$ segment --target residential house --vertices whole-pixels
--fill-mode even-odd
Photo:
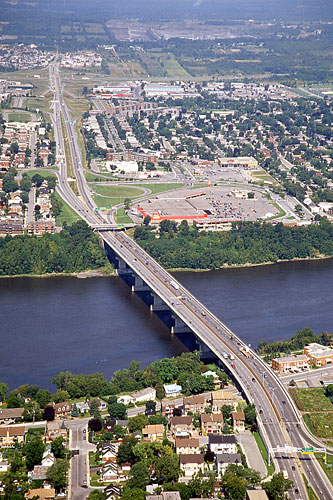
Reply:
[[[220,412],[220,414],[201,414],[200,418],[201,420],[201,425],[202,431],[206,434],[212,433],[217,434],[221,434],[222,432],[224,422],[223,420],[223,416]]]
[[[110,444],[104,445],[101,451],[100,456],[100,457],[103,462],[107,462],[111,461],[112,462],[116,462],[116,459],[118,450],[118,446],[114,444]]]
[[[209,450],[216,454],[220,454],[229,453],[234,454],[237,452],[237,448],[236,439],[235,435],[223,435],[209,434],[208,441]]]
[[[134,404],[134,400],[132,396],[130,395],[122,395],[117,398],[117,403],[121,403],[125,405],[132,403]]]
[[[238,432],[242,432],[245,431],[245,415],[243,411],[238,411],[236,412],[232,412],[233,426],[233,430]]]
[[[211,376],[209,377],[213,377],[215,389],[217,389],[221,386],[221,382],[218,375],[213,371],[209,370],[203,373],[202,372],[202,376],[206,377]]]
[[[0,424],[7,424],[14,423],[18,419],[22,419],[24,410],[24,408],[9,408],[1,407],[0,405]]]
[[[25,428],[24,426],[20,426],[18,427],[0,427],[0,446],[6,447],[9,446],[13,446],[16,444],[24,444]]]
[[[68,402],[63,402],[59,403],[54,403],[53,405],[55,412],[55,416],[57,417],[69,415],[71,414],[71,404]]]
[[[55,219],[47,219],[46,220],[42,219],[35,221],[31,221],[27,223],[27,232],[30,234],[40,235],[46,233],[54,234],[56,229]]]
[[[108,463],[101,469],[100,480],[104,482],[110,482],[119,480],[118,467],[116,463]]]
[[[199,439],[193,438],[176,438],[175,442],[176,452],[178,455],[181,454],[189,455],[192,454],[199,454],[200,450]]]
[[[269,500],[267,494],[265,490],[261,489],[254,489],[252,490],[246,490],[246,500]]]
[[[77,401],[76,406],[80,413],[84,413],[89,412],[90,407],[88,403],[88,401],[81,401],[83,402],[78,402]]]
[[[194,396],[184,397],[184,411],[186,415],[188,412],[195,413],[204,413],[205,409],[208,407],[209,403],[205,398],[203,395],[196,395]]]
[[[53,454],[50,449],[46,449],[43,455],[42,462],[41,460],[41,465],[48,468],[49,467],[50,467],[54,464],[56,460]]]
[[[164,388],[166,396],[169,397],[175,397],[181,394],[182,390],[182,388],[180,385],[176,384],[164,384]]]
[[[241,463],[241,456],[239,453],[233,454],[227,453],[223,453],[225,454],[220,454],[216,455],[216,463],[218,475],[218,478],[221,478],[225,472],[225,471],[229,464],[235,464],[240,465]]]
[[[29,473],[28,474],[30,479],[33,480],[45,480],[47,476],[47,472],[49,468],[50,467],[39,465],[35,465],[33,471],[32,471]]]
[[[146,500],[181,500],[180,493],[179,491],[168,491],[164,492],[160,492],[162,493],[158,495],[151,494],[153,495],[148,495],[146,496]]]
[[[168,417],[172,416],[174,414],[174,410],[183,410],[184,404],[184,399],[180,398],[176,400],[170,400],[166,398],[162,400],[161,405],[161,411],[163,416]]]
[[[147,424],[142,430],[143,440],[151,442],[156,441],[162,441],[164,436],[164,425],[162,424]]]
[[[175,416],[170,418],[170,429],[171,433],[178,437],[184,436],[185,437],[192,435],[193,427],[192,422],[193,420],[191,416]]]
[[[134,403],[136,403],[146,401],[155,400],[156,398],[156,390],[153,388],[149,387],[133,393],[132,392],[131,396],[133,399]]]
[[[1,459],[0,462],[0,473],[7,473],[9,469],[9,464],[7,460],[5,461]]]
[[[47,422],[46,429],[46,442],[48,442],[52,441],[58,437],[62,436],[65,440],[67,437],[67,430],[61,428],[61,423],[56,421],[50,421],[52,422]]]
[[[28,499],[38,498],[41,500],[53,500],[55,497],[55,489],[53,488],[37,488],[35,489],[31,489],[25,494],[25,498]]]
[[[115,499],[113,498],[121,497],[121,491],[119,487],[111,484],[104,489],[104,493],[106,494],[106,500]]]
[[[179,458],[180,458],[180,468],[183,473],[185,478],[191,478],[195,475],[200,471],[203,473],[204,469],[204,456],[201,454],[181,454]]]
[[[225,405],[229,405],[236,409],[237,405],[237,400],[236,402],[234,396],[233,392],[225,390],[219,390],[221,391],[216,391],[212,392],[212,400],[211,398],[212,409],[213,413],[220,413],[223,406]]]

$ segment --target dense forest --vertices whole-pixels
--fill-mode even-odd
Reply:
[[[320,256],[333,256],[333,225],[323,218],[318,224],[304,227],[288,227],[281,224],[242,222],[233,223],[232,228],[229,232],[220,232],[212,233],[200,232],[195,228],[190,228],[185,220],[179,224],[165,220],[160,224],[159,239],[151,228],[142,226],[135,229],[134,238],[146,251],[162,265],[167,268],[202,269],[215,269],[227,265],[234,265],[257,264],[282,260],[313,258]]]
[[[65,226],[63,230],[57,234],[45,234],[41,237],[29,236],[8,236],[0,239],[0,275],[42,274],[51,273],[67,273],[78,272],[89,269],[96,269],[101,268],[108,264],[106,253],[99,244],[98,235],[97,237],[84,221],[79,221],[69,227]]]

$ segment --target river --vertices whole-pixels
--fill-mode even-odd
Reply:
[[[81,279],[66,277],[48,278],[13,278],[0,280],[0,311],[1,315],[0,358],[0,381],[6,382],[13,388],[25,383],[36,384],[44,388],[55,389],[48,381],[52,376],[62,370],[69,370],[76,373],[104,372],[109,380],[115,370],[128,366],[131,360],[138,360],[144,365],[160,358],[178,354],[185,348],[175,337],[171,338],[169,331],[130,290],[122,280],[116,277]],[[197,273],[193,272],[179,272],[174,275],[211,310],[245,341],[255,346],[262,340],[271,341],[288,338],[299,329],[309,326],[317,333],[332,330],[333,318],[332,303],[333,259],[329,260],[283,263],[274,265]]]

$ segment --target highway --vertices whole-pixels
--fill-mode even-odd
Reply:
[[[224,363],[241,386],[248,400],[255,402],[258,413],[258,422],[265,441],[270,447],[283,446],[287,444],[298,448],[306,446],[318,446],[318,442],[307,430],[287,390],[279,379],[251,349],[248,359],[239,351],[245,344],[179,283],[174,288],[171,284],[174,278],[123,232],[104,231],[100,234],[103,239],[116,253],[175,313],[216,356]],[[54,93],[54,113],[55,133],[60,156],[64,150],[64,141],[68,140],[78,188],[80,195],[76,197],[68,184],[65,158],[60,164],[58,191],[68,204],[88,223],[93,225],[105,222],[102,216],[94,211],[95,206],[85,180],[74,126],[63,98],[60,79],[56,63],[50,68],[50,76]],[[302,478],[303,473],[321,500],[331,500],[333,496],[333,488],[317,462],[309,456],[305,459],[295,453],[284,458],[278,457],[274,459],[275,466],[281,470],[286,469],[294,484],[293,488],[288,492],[291,500],[301,499],[305,500],[308,496]],[[65,120],[66,138],[62,138],[61,114]],[[232,354],[235,359],[231,360],[224,357],[224,353]]]

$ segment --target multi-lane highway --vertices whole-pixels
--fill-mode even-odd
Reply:
[[[318,446],[317,440],[310,435],[303,423],[300,415],[283,384],[259,357],[251,349],[247,358],[240,350],[245,347],[244,343],[207,309],[186,289],[179,283],[174,286],[175,279],[131,239],[125,233],[107,231],[100,233],[106,244],[110,246],[128,267],[148,285],[152,292],[159,296],[165,303],[194,333],[228,368],[242,388],[248,399],[256,404],[260,429],[267,446],[272,448],[287,445],[299,448],[309,445]],[[95,225],[104,221],[103,217],[95,212],[90,190],[85,181],[81,162],[81,158],[73,122],[70,118],[69,111],[63,99],[60,79],[56,63],[50,71],[54,96],[54,117],[55,131],[60,156],[64,151],[64,141],[68,140],[72,163],[80,196],[75,196],[67,183],[66,159],[61,160],[59,177],[60,181],[59,192],[68,204],[90,224]],[[331,500],[333,493],[332,487],[316,460],[309,456],[305,460],[303,455],[294,454],[274,458],[275,467],[287,471],[294,484],[293,488],[288,493],[292,500],[308,498],[302,475],[309,481],[321,500]],[[61,115],[65,123],[65,138],[61,125]],[[226,358],[225,353],[231,355],[234,359]]]

